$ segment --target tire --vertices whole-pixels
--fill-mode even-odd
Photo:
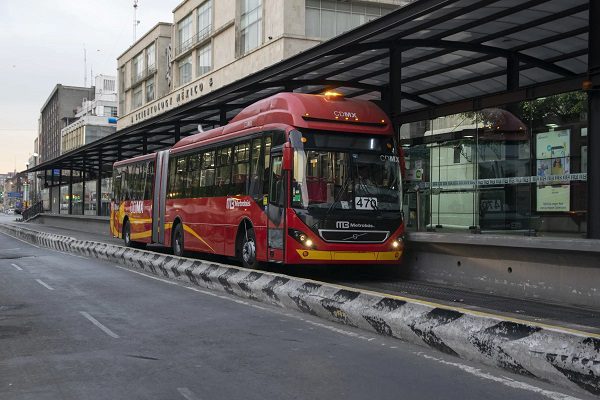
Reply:
[[[251,269],[257,268],[259,264],[256,258],[256,239],[253,227],[243,227],[244,230],[240,236],[239,247],[238,254],[243,267]]]
[[[171,246],[173,254],[174,255],[179,257],[183,256],[184,248],[184,237],[182,225],[181,223],[178,223],[173,230],[172,235]]]
[[[131,240],[131,226],[128,219],[124,224],[123,227],[122,231],[122,235],[124,242],[125,246],[129,247],[133,247],[133,243]]]

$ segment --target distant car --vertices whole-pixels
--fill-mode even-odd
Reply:
[[[9,208],[5,210],[5,213],[8,214],[14,214],[15,210],[11,208]]]

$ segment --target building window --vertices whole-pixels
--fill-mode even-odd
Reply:
[[[212,70],[212,51],[211,44],[209,43],[198,50],[197,65],[197,76],[202,75],[207,73]]]
[[[361,5],[351,2],[342,2],[338,0],[306,0],[306,13],[305,20],[306,36],[324,39],[328,39],[341,34],[388,13],[398,7],[394,5],[383,5],[369,6]]]
[[[198,9],[198,41],[202,40],[210,35],[212,26],[212,0],[208,0],[201,5]]]
[[[154,43],[152,44],[146,48],[146,67],[149,74],[155,71],[156,69],[155,45]]]
[[[111,79],[104,79],[103,82],[103,90],[105,91],[114,92],[115,90],[115,80]]]
[[[261,0],[242,0],[241,5],[240,34],[240,49],[242,55],[257,47],[262,43],[262,13]]]
[[[183,85],[191,81],[192,77],[192,67],[191,56],[189,56],[178,62],[179,78],[179,86]]]
[[[142,85],[138,85],[133,91],[132,104],[132,109],[134,109],[142,106],[143,102],[142,91]]]
[[[192,25],[192,15],[190,14],[178,23],[178,49],[177,54],[180,54],[191,48],[193,40]]]
[[[154,100],[155,96],[154,89],[154,76],[146,81],[146,102],[150,102]]]
[[[139,82],[143,77],[143,53],[140,53],[133,58],[132,65],[132,79],[133,83]]]
[[[117,111],[117,107],[109,106],[104,106],[104,116],[115,117],[119,116],[118,115]]]

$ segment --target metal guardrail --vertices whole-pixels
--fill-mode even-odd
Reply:
[[[43,213],[43,201],[39,201],[39,202],[26,209],[22,212],[22,221],[26,221],[42,213]]]

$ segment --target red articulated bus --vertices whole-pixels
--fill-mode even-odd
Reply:
[[[263,261],[291,264],[399,264],[404,248],[402,210],[401,163],[400,150],[395,142],[391,124],[384,112],[371,102],[346,99],[334,93],[322,95],[280,93],[247,107],[225,126],[183,138],[170,149],[114,163],[114,199],[111,209],[111,233],[131,246],[153,243],[171,247],[176,256],[186,250],[238,257],[246,268]]]

